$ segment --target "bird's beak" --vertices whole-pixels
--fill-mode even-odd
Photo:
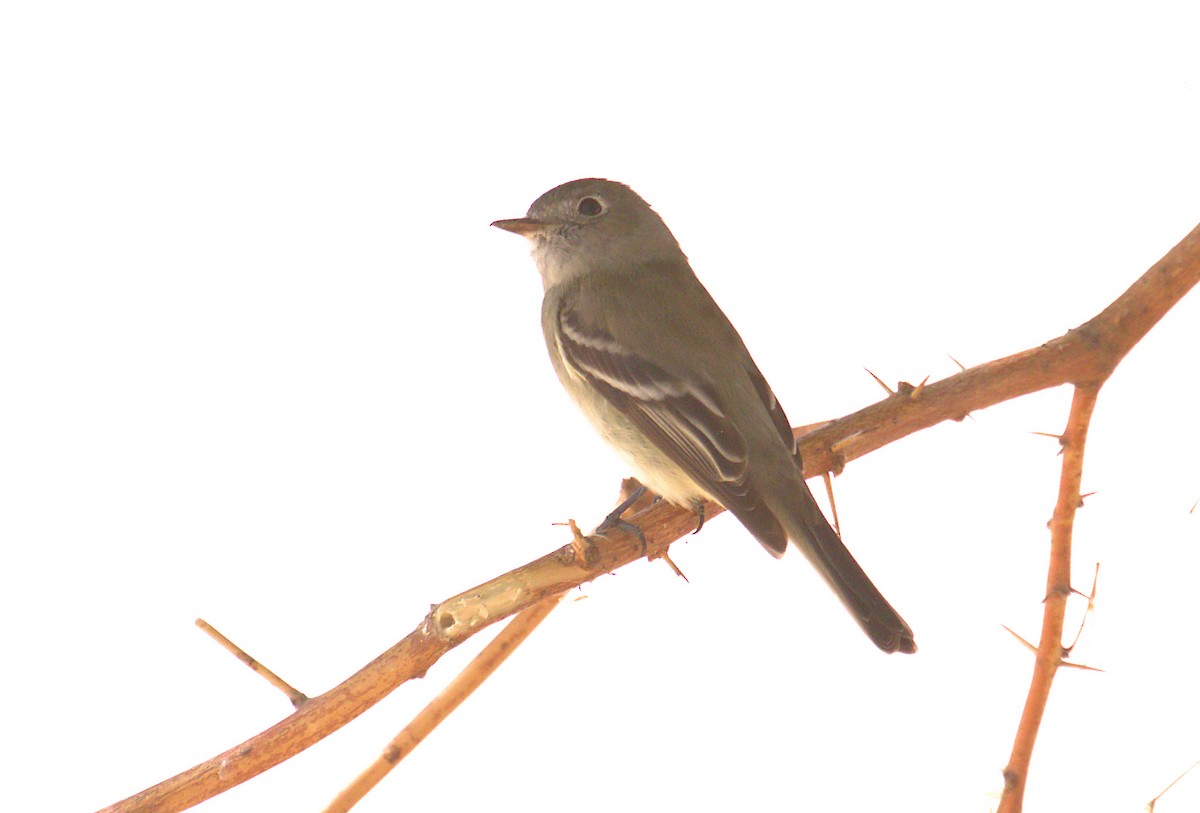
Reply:
[[[517,218],[494,221],[491,225],[506,231],[523,236],[530,239],[547,225],[539,220],[528,218]]]

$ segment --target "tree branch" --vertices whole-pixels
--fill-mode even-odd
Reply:
[[[828,424],[804,436],[801,442],[806,477],[829,471],[840,473],[846,463],[903,437],[946,420],[962,420],[969,413],[1017,397],[1064,384],[1084,384],[1103,381],[1146,333],[1200,280],[1200,224],[1097,316],[1075,329],[1040,346],[974,367],[924,387],[916,398],[900,393]]]
[[[438,605],[413,632],[340,685],[313,699],[277,724],[228,751],[106,809],[110,812],[154,811],[161,813],[183,810],[244,781],[302,751],[355,718],[407,680],[423,675],[444,653],[488,625],[647,555],[654,557],[695,527],[692,512],[660,502],[635,517],[647,542],[620,531],[574,543]],[[1120,360],[1177,301],[1200,280],[1200,230],[1198,226],[1111,305],[1089,322],[1036,348],[978,366],[923,388],[914,397],[900,393],[799,437],[806,476],[841,471],[846,463],[905,436],[948,419],[960,420],[970,412],[1032,392],[1067,383],[1086,385],[1102,382]],[[705,511],[711,517],[721,510],[712,504]]]
[[[1058,498],[1050,524],[1051,544],[1042,630],[1035,660],[1034,671],[1008,765],[1004,771],[1005,786],[997,813],[1021,813],[1023,796],[1033,749],[1047,704],[1052,683],[1064,656],[1062,637],[1067,600],[1071,593],[1071,549],[1074,518],[1081,501],[1081,483],[1085,445],[1091,418],[1100,388],[1098,384],[1076,386],[1066,429],[1062,435],[1063,457]]]
[[[377,760],[363,772],[326,807],[324,813],[346,813],[372,789],[438,725],[464,701],[520,645],[559,603],[561,595],[549,599],[521,612],[474,658],[470,664],[391,741]]]

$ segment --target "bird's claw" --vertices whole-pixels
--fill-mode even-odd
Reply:
[[[605,531],[618,529],[635,536],[640,540],[643,554],[647,551],[647,541],[640,527],[623,519],[622,514],[635,504],[647,491],[646,486],[639,486],[608,515],[596,528],[593,533],[599,535],[604,535]]]

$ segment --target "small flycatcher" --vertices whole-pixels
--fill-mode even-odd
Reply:
[[[552,364],[563,386],[606,441],[624,457],[644,483],[670,502],[698,509],[704,497],[723,505],[775,556],[782,556],[789,540],[806,555],[874,643],[885,652],[916,652],[912,631],[872,583],[825,518],[804,481],[797,447],[785,413],[731,323],[696,277],[672,233],[649,205],[626,185],[598,178],[568,182],[542,195],[523,218],[496,221],[492,225],[528,238],[544,285],[542,325]]]

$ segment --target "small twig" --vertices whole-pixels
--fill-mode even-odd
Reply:
[[[1023,796],[1033,749],[1048,700],[1053,679],[1065,656],[1062,641],[1066,604],[1071,591],[1070,580],[1071,547],[1074,517],[1080,503],[1080,488],[1087,435],[1100,384],[1076,386],[1063,439],[1063,459],[1058,497],[1050,524],[1051,546],[1042,628],[1031,682],[1008,764],[1004,770],[1005,783],[997,813],[1019,813],[1023,804]]]
[[[515,617],[501,631],[436,698],[432,701],[390,742],[381,755],[325,808],[326,813],[346,813],[373,788],[406,756],[488,678],[533,631],[558,604],[563,594],[559,594],[523,611]]]
[[[285,694],[296,709],[309,700],[307,696],[290,685],[272,671],[259,662],[247,653],[203,619],[197,618],[195,624],[252,670]]]
[[[1068,333],[1022,352],[976,366],[925,387],[918,402],[890,397],[804,435],[803,457],[806,471],[813,473],[829,469],[839,474],[846,464],[897,439],[946,420],[961,421],[974,411],[1040,390],[1064,384],[1098,383],[1106,379],[1129,351],[1179,299],[1200,282],[1200,226],[1196,228],[1098,315]]]
[[[1154,797],[1147,803],[1146,808],[1147,813],[1153,813],[1156,804],[1167,792],[1192,771],[1200,765],[1200,760],[1198,760],[1189,767],[1167,785],[1159,794]]]

